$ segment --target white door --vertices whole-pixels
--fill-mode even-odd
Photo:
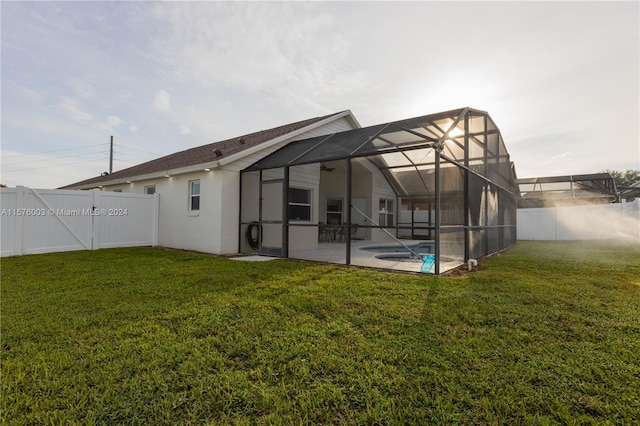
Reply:
[[[259,254],[269,256],[281,257],[283,245],[282,233],[283,227],[283,180],[274,180],[272,181],[266,181],[262,182],[262,223],[259,250]]]
[[[352,223],[359,225],[356,235],[356,239],[367,239],[368,229],[362,227],[362,225],[369,225],[369,224],[366,218],[362,213],[367,214],[367,198],[352,198],[352,205],[355,207],[352,210],[351,215]]]

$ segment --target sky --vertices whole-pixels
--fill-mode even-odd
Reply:
[[[108,172],[110,136],[114,139],[114,171],[185,149],[293,122],[349,109],[363,127],[467,106],[488,112],[500,129],[519,178],[594,173],[604,170],[640,169],[640,2],[218,2],[0,2],[1,23],[1,184],[53,189]]]

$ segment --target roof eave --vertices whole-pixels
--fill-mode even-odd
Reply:
[[[225,157],[220,160],[220,166],[226,165],[250,155],[252,155],[260,151],[287,140],[292,139],[304,133],[341,118],[347,118],[347,120],[351,121],[351,124],[359,128],[361,127],[350,110],[345,110],[345,111],[338,113],[327,118],[296,130],[272,139],[255,146]]]
[[[111,186],[136,182],[173,176],[202,171],[207,171],[221,167],[220,166],[220,161],[214,161],[212,162],[206,162],[179,168],[169,169],[146,174],[132,176],[90,183],[82,185],[75,185],[69,189],[92,189],[107,186]]]

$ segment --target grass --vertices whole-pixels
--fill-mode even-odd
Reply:
[[[206,255],[149,248],[132,248],[25,256],[2,259],[2,350],[1,419],[4,424],[493,424],[636,424],[640,418],[640,251],[637,246],[593,244],[522,242],[513,250],[484,262],[482,271],[455,278],[412,275],[292,261],[240,262]]]

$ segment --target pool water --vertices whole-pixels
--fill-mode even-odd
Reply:
[[[406,247],[399,244],[376,245],[360,247],[360,250],[377,253],[381,253],[374,256],[376,259],[393,262],[413,263],[422,264],[423,260],[422,256],[428,254],[434,254],[434,241],[420,241],[418,242],[412,241],[407,243]],[[451,262],[456,261],[452,258],[441,255],[439,260],[442,262]]]
[[[396,253],[383,254],[375,256],[377,259],[391,261],[399,262],[416,263],[423,263],[423,258],[414,256],[410,253],[406,253],[406,249],[404,254],[400,252]],[[440,262],[453,262],[455,259],[448,257],[444,256],[440,256]]]
[[[406,253],[410,254],[410,250],[407,249],[407,247],[413,251],[419,254],[430,254],[434,253],[434,242],[418,242],[420,243],[408,244],[407,243],[406,247],[401,245],[391,245],[369,246],[362,247],[359,249],[366,251],[382,253]],[[378,258],[382,258],[380,257],[376,256]]]

